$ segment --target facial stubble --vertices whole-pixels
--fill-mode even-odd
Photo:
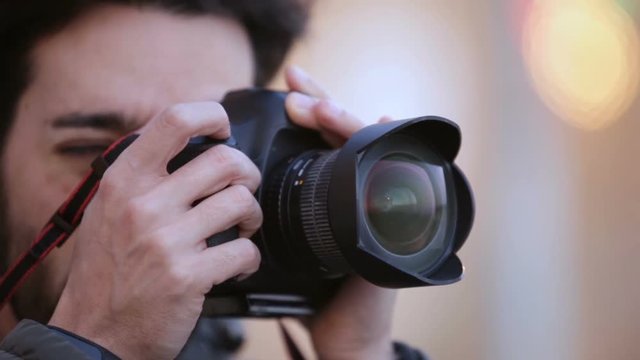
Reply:
[[[49,278],[47,269],[41,263],[16,292],[10,302],[18,319],[30,319],[47,324],[57,304],[62,289],[56,289],[56,294],[52,294],[48,291],[46,285]],[[3,274],[9,267],[30,245],[37,235],[39,230],[21,222],[10,214],[9,207],[10,195],[6,186],[5,175],[3,170],[0,176],[0,266]]]

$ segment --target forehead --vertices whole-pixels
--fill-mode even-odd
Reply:
[[[118,6],[104,6],[92,10],[70,24],[61,31],[39,42],[33,50],[33,77],[25,95],[31,104],[37,104],[40,113],[49,119],[66,113],[83,112],[120,112],[130,118],[144,119],[172,104],[182,102],[220,99],[225,92],[231,89],[250,86],[253,75],[252,52],[248,38],[243,28],[232,20],[211,15],[191,16],[173,14],[164,9]]]

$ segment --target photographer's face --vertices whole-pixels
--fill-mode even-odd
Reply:
[[[225,91],[250,86],[253,75],[252,53],[247,35],[239,25],[227,19],[209,16],[196,17],[171,14],[163,10],[104,5],[78,19],[58,33],[38,43],[33,52],[32,78],[18,105],[16,117],[7,138],[2,160],[3,204],[6,217],[3,229],[9,239],[11,259],[15,259],[34,239],[40,229],[86,172],[91,161],[109,144],[121,136],[142,126],[156,113],[175,103],[208,100],[220,100]],[[20,316],[47,321],[65,282],[74,240],[73,236],[65,246],[54,251],[24,287],[14,303]]]

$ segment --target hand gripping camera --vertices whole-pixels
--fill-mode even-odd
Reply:
[[[284,105],[286,94],[259,89],[252,89],[229,93],[222,103],[229,116],[233,138],[224,143],[236,147],[252,159],[262,173],[263,181],[255,195],[261,205],[264,215],[263,226],[252,239],[261,251],[262,262],[259,270],[244,281],[229,281],[215,287],[207,296],[203,312],[205,316],[227,315],[268,317],[309,315],[323,305],[349,274],[356,274],[378,286],[396,288],[450,284],[462,279],[463,267],[456,254],[469,234],[473,222],[474,208],[471,190],[463,174],[454,163],[461,141],[459,129],[454,123],[439,117],[429,116],[368,126],[356,133],[339,149],[331,149],[316,132],[296,126],[288,120]],[[168,170],[172,172],[218,142],[205,136],[192,139],[184,150],[169,163]],[[210,246],[235,238],[234,228],[206,239]]]

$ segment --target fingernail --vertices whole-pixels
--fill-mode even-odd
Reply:
[[[306,95],[299,93],[295,92],[290,94],[290,100],[292,104],[298,111],[305,112],[310,112],[312,108],[316,103],[316,100]]]

